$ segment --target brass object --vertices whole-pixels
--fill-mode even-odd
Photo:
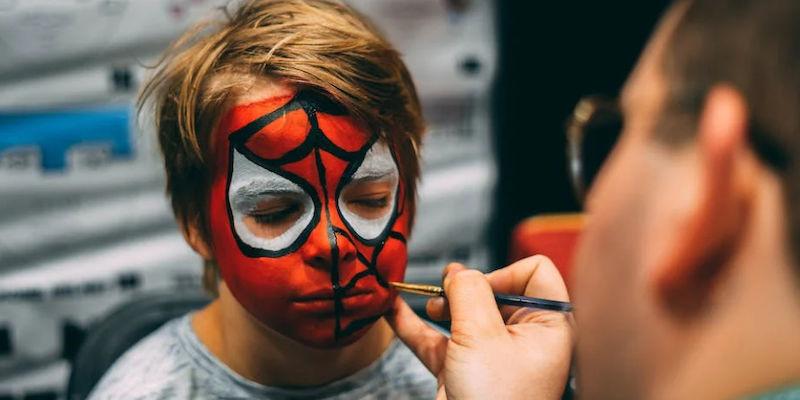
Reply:
[[[419,284],[404,283],[396,282],[389,282],[389,286],[390,285],[398,290],[405,292],[418,294],[432,296],[444,296],[444,290],[440,287],[435,286],[431,285]]]

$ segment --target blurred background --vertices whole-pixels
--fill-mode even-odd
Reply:
[[[161,164],[149,127],[136,125],[131,106],[137,90],[159,53],[192,23],[215,12],[228,0],[0,0],[0,399],[64,399],[72,362],[88,333],[111,312],[126,303],[161,292],[196,294],[200,291],[201,262],[183,242],[164,196]],[[409,244],[408,282],[439,283],[441,269],[451,260],[488,271],[509,262],[513,228],[530,216],[579,211],[567,177],[564,124],[578,98],[588,93],[616,96],[667,2],[551,2],[468,0],[349,0],[351,4],[373,19],[402,53],[414,77],[430,128],[423,151],[424,169],[416,227]],[[412,306],[419,310],[426,299],[409,297]]]

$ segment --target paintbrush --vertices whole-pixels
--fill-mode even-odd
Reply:
[[[573,308],[571,304],[567,302],[544,299],[524,296],[501,294],[493,294],[498,305],[504,305],[533,308],[563,312],[571,312]],[[431,285],[407,283],[389,282],[390,285],[400,291],[430,296],[437,296],[446,297],[443,288]]]

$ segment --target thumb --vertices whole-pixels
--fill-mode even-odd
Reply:
[[[392,308],[385,318],[399,338],[436,377],[442,369],[447,348],[448,338],[420,319],[400,296],[396,296]]]
[[[456,341],[483,338],[496,337],[507,333],[504,322],[497,305],[490,285],[485,275],[478,270],[463,270],[449,273],[444,281],[445,290],[451,313],[451,322],[452,340]],[[462,346],[468,343],[461,342]]]

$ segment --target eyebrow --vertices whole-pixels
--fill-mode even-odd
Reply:
[[[292,183],[281,180],[274,180],[262,177],[251,178],[247,183],[239,185],[233,192],[233,197],[237,202],[242,201],[255,200],[263,196],[276,195],[302,194],[302,190]]]
[[[374,163],[370,165],[366,165],[359,169],[356,174],[352,175],[351,182],[359,182],[380,180],[397,174],[397,169],[392,163]]]
[[[389,171],[381,174],[368,175],[356,177],[353,177],[348,184],[356,184],[370,182],[380,181],[397,176],[393,172],[395,171]]]

